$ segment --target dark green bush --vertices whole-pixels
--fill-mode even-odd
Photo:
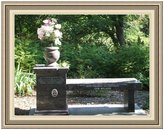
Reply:
[[[140,80],[141,80],[142,83],[147,86],[149,85],[149,47],[145,45],[135,44],[136,43],[132,44],[132,45],[121,48],[114,53],[111,60],[112,60],[110,64],[109,63],[110,68],[108,73],[112,75],[109,76],[116,77],[134,77]]]
[[[107,63],[110,56],[110,53],[107,47],[105,46],[99,46],[88,44],[83,44],[79,45],[73,44],[63,44],[61,51],[61,56],[60,60],[64,60],[69,61],[70,65],[70,69],[68,73],[68,77],[73,78],[91,78],[102,77],[106,77],[106,74],[105,69],[107,69],[106,63]]]
[[[24,40],[19,40],[21,39],[16,38],[15,43],[15,66],[18,67],[16,66],[20,65],[22,70],[29,72],[32,72],[32,70],[35,65],[36,64],[40,64],[38,63],[42,64],[46,62],[45,61],[43,57],[43,49],[41,43],[37,41],[33,41],[28,39]]]

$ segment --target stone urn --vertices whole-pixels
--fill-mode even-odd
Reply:
[[[55,47],[53,46],[51,47],[45,47],[44,56],[45,59],[47,63],[47,66],[52,67],[50,66],[54,67],[58,67],[58,65],[57,61],[59,60],[60,56],[60,54],[59,47]]]

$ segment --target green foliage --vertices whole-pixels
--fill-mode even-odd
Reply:
[[[35,80],[35,75],[32,73],[23,72],[21,68],[20,69],[20,65],[19,64],[15,72],[15,94],[19,96],[22,96],[31,95],[34,89],[35,82],[36,78]]]
[[[134,43],[131,45],[129,45],[125,47],[121,48],[114,53],[111,60],[112,60],[109,66],[111,68],[108,73],[111,74],[112,77],[134,77],[140,80],[141,80],[142,83],[147,86],[149,85],[149,47],[147,46],[142,45]]]
[[[64,61],[58,63],[59,65],[59,67],[64,67],[69,68],[70,67],[70,63],[69,62],[64,60]]]
[[[102,77],[100,76],[104,77],[104,73],[106,73],[102,71],[107,67],[105,62],[107,62],[109,57],[109,51],[107,47],[105,46],[100,46],[85,44],[78,45],[74,44],[64,44],[62,47],[61,52],[61,56],[60,60],[62,61],[63,60],[69,61],[70,65],[70,69],[68,75],[69,77],[74,78],[87,78]]]
[[[44,58],[43,57],[43,49],[41,45],[40,46],[40,42],[36,41],[28,40],[30,39],[25,40],[21,40],[16,38],[15,43],[15,65],[16,67],[20,64],[22,70],[29,72],[29,71],[32,72],[32,70],[35,65],[35,64],[39,64],[39,63],[41,64],[45,62]]]
[[[149,42],[149,17],[146,15],[127,15],[126,18],[125,29],[124,33],[125,39],[127,44],[130,44],[138,42],[144,44],[150,43]]]
[[[144,111],[145,110],[149,110],[149,105],[150,103],[149,98],[146,98],[146,101],[144,105],[143,106]]]
[[[53,17],[50,15],[15,15],[15,37],[21,39],[21,40],[25,40],[29,39],[36,40],[38,39],[36,33],[37,35],[37,28],[39,28],[43,22],[42,23],[43,19],[44,19],[48,17]]]

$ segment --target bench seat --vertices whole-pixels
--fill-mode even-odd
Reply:
[[[141,82],[138,80],[134,78],[95,78],[93,79],[66,79],[66,89],[69,90],[82,90],[86,89],[103,88],[109,88],[113,90],[119,90],[124,91],[124,103],[125,109],[126,109],[130,112],[134,112],[135,110],[134,92],[137,90],[141,89]]]

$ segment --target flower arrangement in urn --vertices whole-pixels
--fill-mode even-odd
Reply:
[[[61,24],[58,24],[56,19],[52,18],[50,18],[43,20],[43,22],[44,23],[41,27],[37,29],[38,38],[42,41],[43,41],[49,44],[48,47],[45,47],[44,57],[47,62],[47,66],[57,67],[58,66],[57,62],[60,57],[59,47],[61,44],[62,32],[60,31],[61,27]]]

